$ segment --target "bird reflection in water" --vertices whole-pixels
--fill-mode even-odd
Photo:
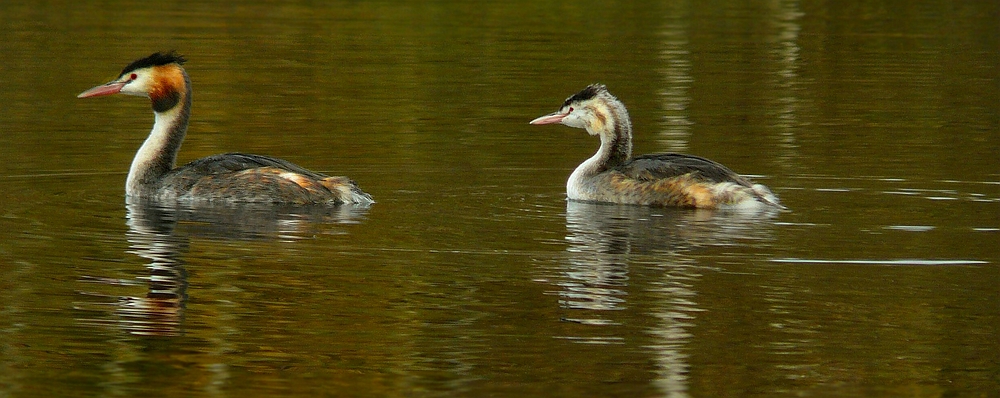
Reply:
[[[175,214],[153,206],[128,205],[127,223],[130,228],[126,235],[130,246],[129,253],[137,255],[149,261],[148,265],[149,275],[147,281],[149,290],[145,297],[120,297],[116,313],[122,329],[137,334],[170,336],[179,334],[187,288],[187,275],[180,253],[188,247],[186,240],[172,234],[176,224]]]
[[[628,310],[628,295],[647,296],[652,303],[643,303],[642,308],[650,308],[654,326],[647,331],[653,341],[644,347],[653,349],[651,354],[658,365],[658,377],[654,382],[666,396],[680,397],[687,396],[688,355],[685,348],[693,337],[690,331],[698,313],[702,311],[697,302],[697,284],[703,272],[713,266],[699,263],[696,252],[718,246],[750,245],[770,239],[770,221],[779,211],[734,212],[601,204],[568,201],[566,215],[568,261],[561,264],[560,277],[552,281],[558,287],[559,305],[575,314],[562,320],[598,327],[594,329],[575,329],[577,333],[590,336],[559,336],[565,339],[581,343],[624,344],[626,331],[617,329],[627,322],[614,319],[643,316],[629,313],[615,314],[606,311]],[[635,278],[630,278],[630,273],[643,269]]]
[[[778,210],[763,212],[735,212],[698,209],[653,208],[644,206],[616,205],[568,201],[566,217],[569,262],[564,272],[565,279],[560,284],[560,304],[569,309],[600,310],[621,310],[626,292],[622,289],[628,286],[628,263],[632,255],[658,254],[655,259],[669,258],[676,260],[686,258],[680,254],[700,247],[730,245],[737,241],[763,239],[760,222],[778,214]],[[571,319],[585,323],[602,321]]]
[[[231,240],[297,240],[328,232],[329,224],[360,223],[369,209],[364,205],[314,206],[296,206],[282,207],[270,205],[240,204],[186,206],[163,206],[143,200],[130,200],[127,204],[128,252],[149,261],[146,267],[149,274],[130,280],[91,276],[81,278],[83,282],[120,286],[146,285],[149,289],[144,296],[114,296],[98,293],[83,293],[91,296],[115,299],[113,303],[78,305],[82,309],[106,309],[110,304],[114,313],[110,316],[82,320],[86,323],[113,326],[129,333],[139,335],[176,336],[182,334],[184,313],[188,285],[184,257],[191,237]]]

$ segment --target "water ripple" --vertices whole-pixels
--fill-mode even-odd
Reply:
[[[771,262],[780,263],[819,264],[882,265],[890,265],[894,266],[903,265],[928,265],[933,266],[956,265],[976,265],[989,264],[989,261],[960,259],[952,260],[911,259],[880,260],[868,259],[811,259],[789,258],[770,259]]]

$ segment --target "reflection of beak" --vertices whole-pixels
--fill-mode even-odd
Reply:
[[[553,124],[560,123],[565,117],[569,115],[569,112],[565,113],[561,113],[557,111],[553,113],[539,117],[529,122],[529,124],[536,125]]]
[[[90,89],[78,95],[78,98],[86,98],[104,96],[111,95],[119,93],[126,83],[124,82],[113,81],[106,84],[97,86]]]

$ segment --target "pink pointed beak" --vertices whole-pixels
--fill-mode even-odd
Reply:
[[[119,82],[115,81],[106,84],[97,86],[83,92],[78,95],[78,98],[86,98],[104,96],[111,95],[119,93],[126,83],[127,82]]]
[[[565,113],[561,113],[557,111],[553,113],[539,117],[529,122],[529,124],[536,125],[553,124],[560,123],[565,117],[569,115],[569,112]]]

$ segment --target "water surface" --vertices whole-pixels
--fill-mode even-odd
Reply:
[[[999,393],[1000,173],[1000,33],[996,3],[858,2],[666,2],[642,5],[435,2],[419,6],[387,2],[232,5],[2,4],[0,119],[0,396],[696,396],[991,396]],[[126,204],[123,191],[128,164],[153,122],[147,101],[130,97],[77,100],[75,94],[112,78],[132,59],[170,48],[185,54],[195,90],[192,124],[179,161],[237,150],[280,157],[318,171],[352,177],[378,201],[372,207],[324,209],[237,207],[192,209]],[[565,181],[572,169],[596,150],[596,139],[564,126],[528,126],[529,119],[554,111],[565,98],[593,82],[603,83],[628,106],[636,128],[636,153],[680,151],[714,159],[771,187],[791,211],[754,214],[566,203]]]

